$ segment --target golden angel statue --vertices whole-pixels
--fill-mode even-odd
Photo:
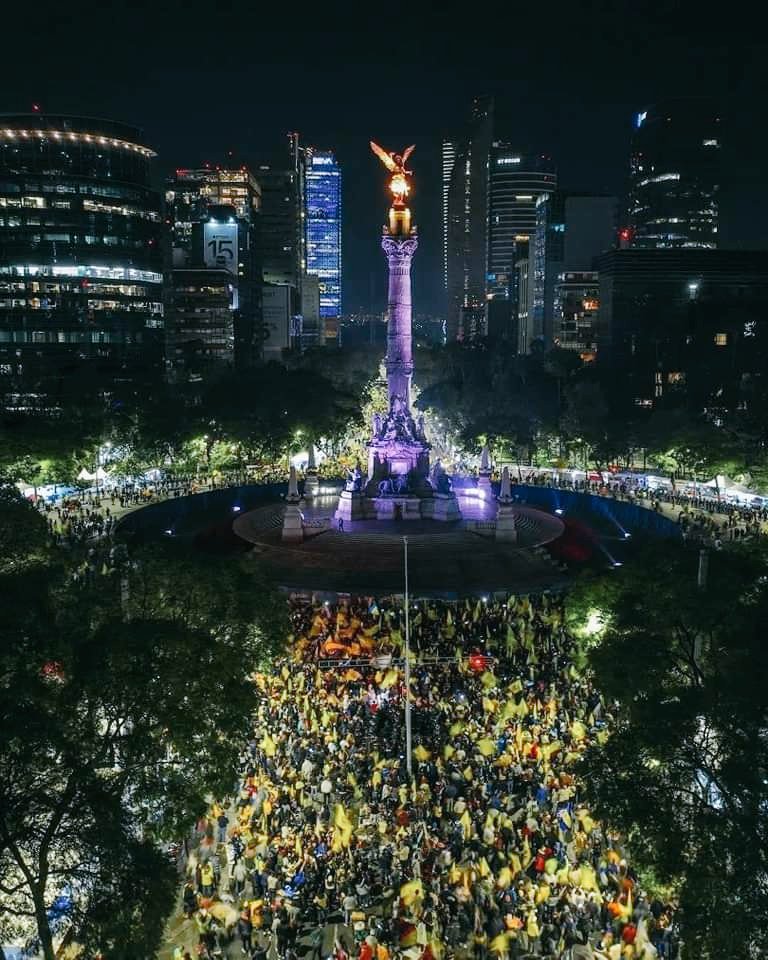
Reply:
[[[374,142],[370,141],[371,149],[384,165],[392,174],[389,184],[389,188],[393,196],[393,206],[398,207],[404,207],[406,199],[410,191],[410,187],[407,178],[412,175],[412,171],[406,168],[406,162],[415,149],[415,145],[408,146],[401,154],[386,151]]]

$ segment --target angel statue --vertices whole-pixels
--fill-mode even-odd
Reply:
[[[389,188],[393,196],[393,206],[398,207],[404,207],[410,188],[407,178],[412,175],[412,171],[406,168],[406,163],[415,148],[415,145],[408,146],[401,154],[386,151],[374,142],[370,141],[371,149],[392,174],[389,184]]]

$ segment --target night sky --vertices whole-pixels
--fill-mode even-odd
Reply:
[[[721,212],[721,239],[727,247],[768,248],[768,175],[765,101],[768,94],[768,48],[746,4],[733,6],[743,21],[718,4],[708,18],[705,4],[657,2],[552,3],[504,5],[505,15],[485,4],[433,3],[429,11],[404,4],[359,5],[346,16],[339,4],[171,3],[52,4],[47,1],[0,14],[3,62],[0,111],[25,111],[36,101],[47,111],[108,117],[142,126],[146,142],[158,150],[158,175],[204,162],[225,162],[229,150],[238,161],[252,162],[281,150],[286,130],[299,130],[305,142],[336,151],[343,168],[345,311],[384,306],[384,261],[377,242],[387,203],[382,170],[366,145],[372,137],[390,150],[415,142],[413,207],[422,242],[414,267],[416,311],[438,311],[441,305],[440,220],[440,137],[462,123],[473,93],[492,93],[497,101],[497,137],[556,159],[562,188],[625,194],[632,118],[647,103],[667,95],[717,95],[723,99],[725,176]]]

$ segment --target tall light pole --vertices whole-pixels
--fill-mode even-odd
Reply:
[[[411,713],[410,664],[410,630],[409,607],[408,558],[408,538],[403,536],[404,554],[404,592],[405,614],[405,660],[404,671],[405,693],[405,721],[406,743],[406,767],[409,780],[412,780],[412,736]]]

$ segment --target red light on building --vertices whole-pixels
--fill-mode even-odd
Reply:
[[[41,113],[41,108],[40,104],[36,103],[32,103],[32,108],[33,112],[37,113]]]
[[[630,227],[625,227],[620,229],[618,233],[619,249],[625,249],[630,245],[633,238],[633,231]]]

